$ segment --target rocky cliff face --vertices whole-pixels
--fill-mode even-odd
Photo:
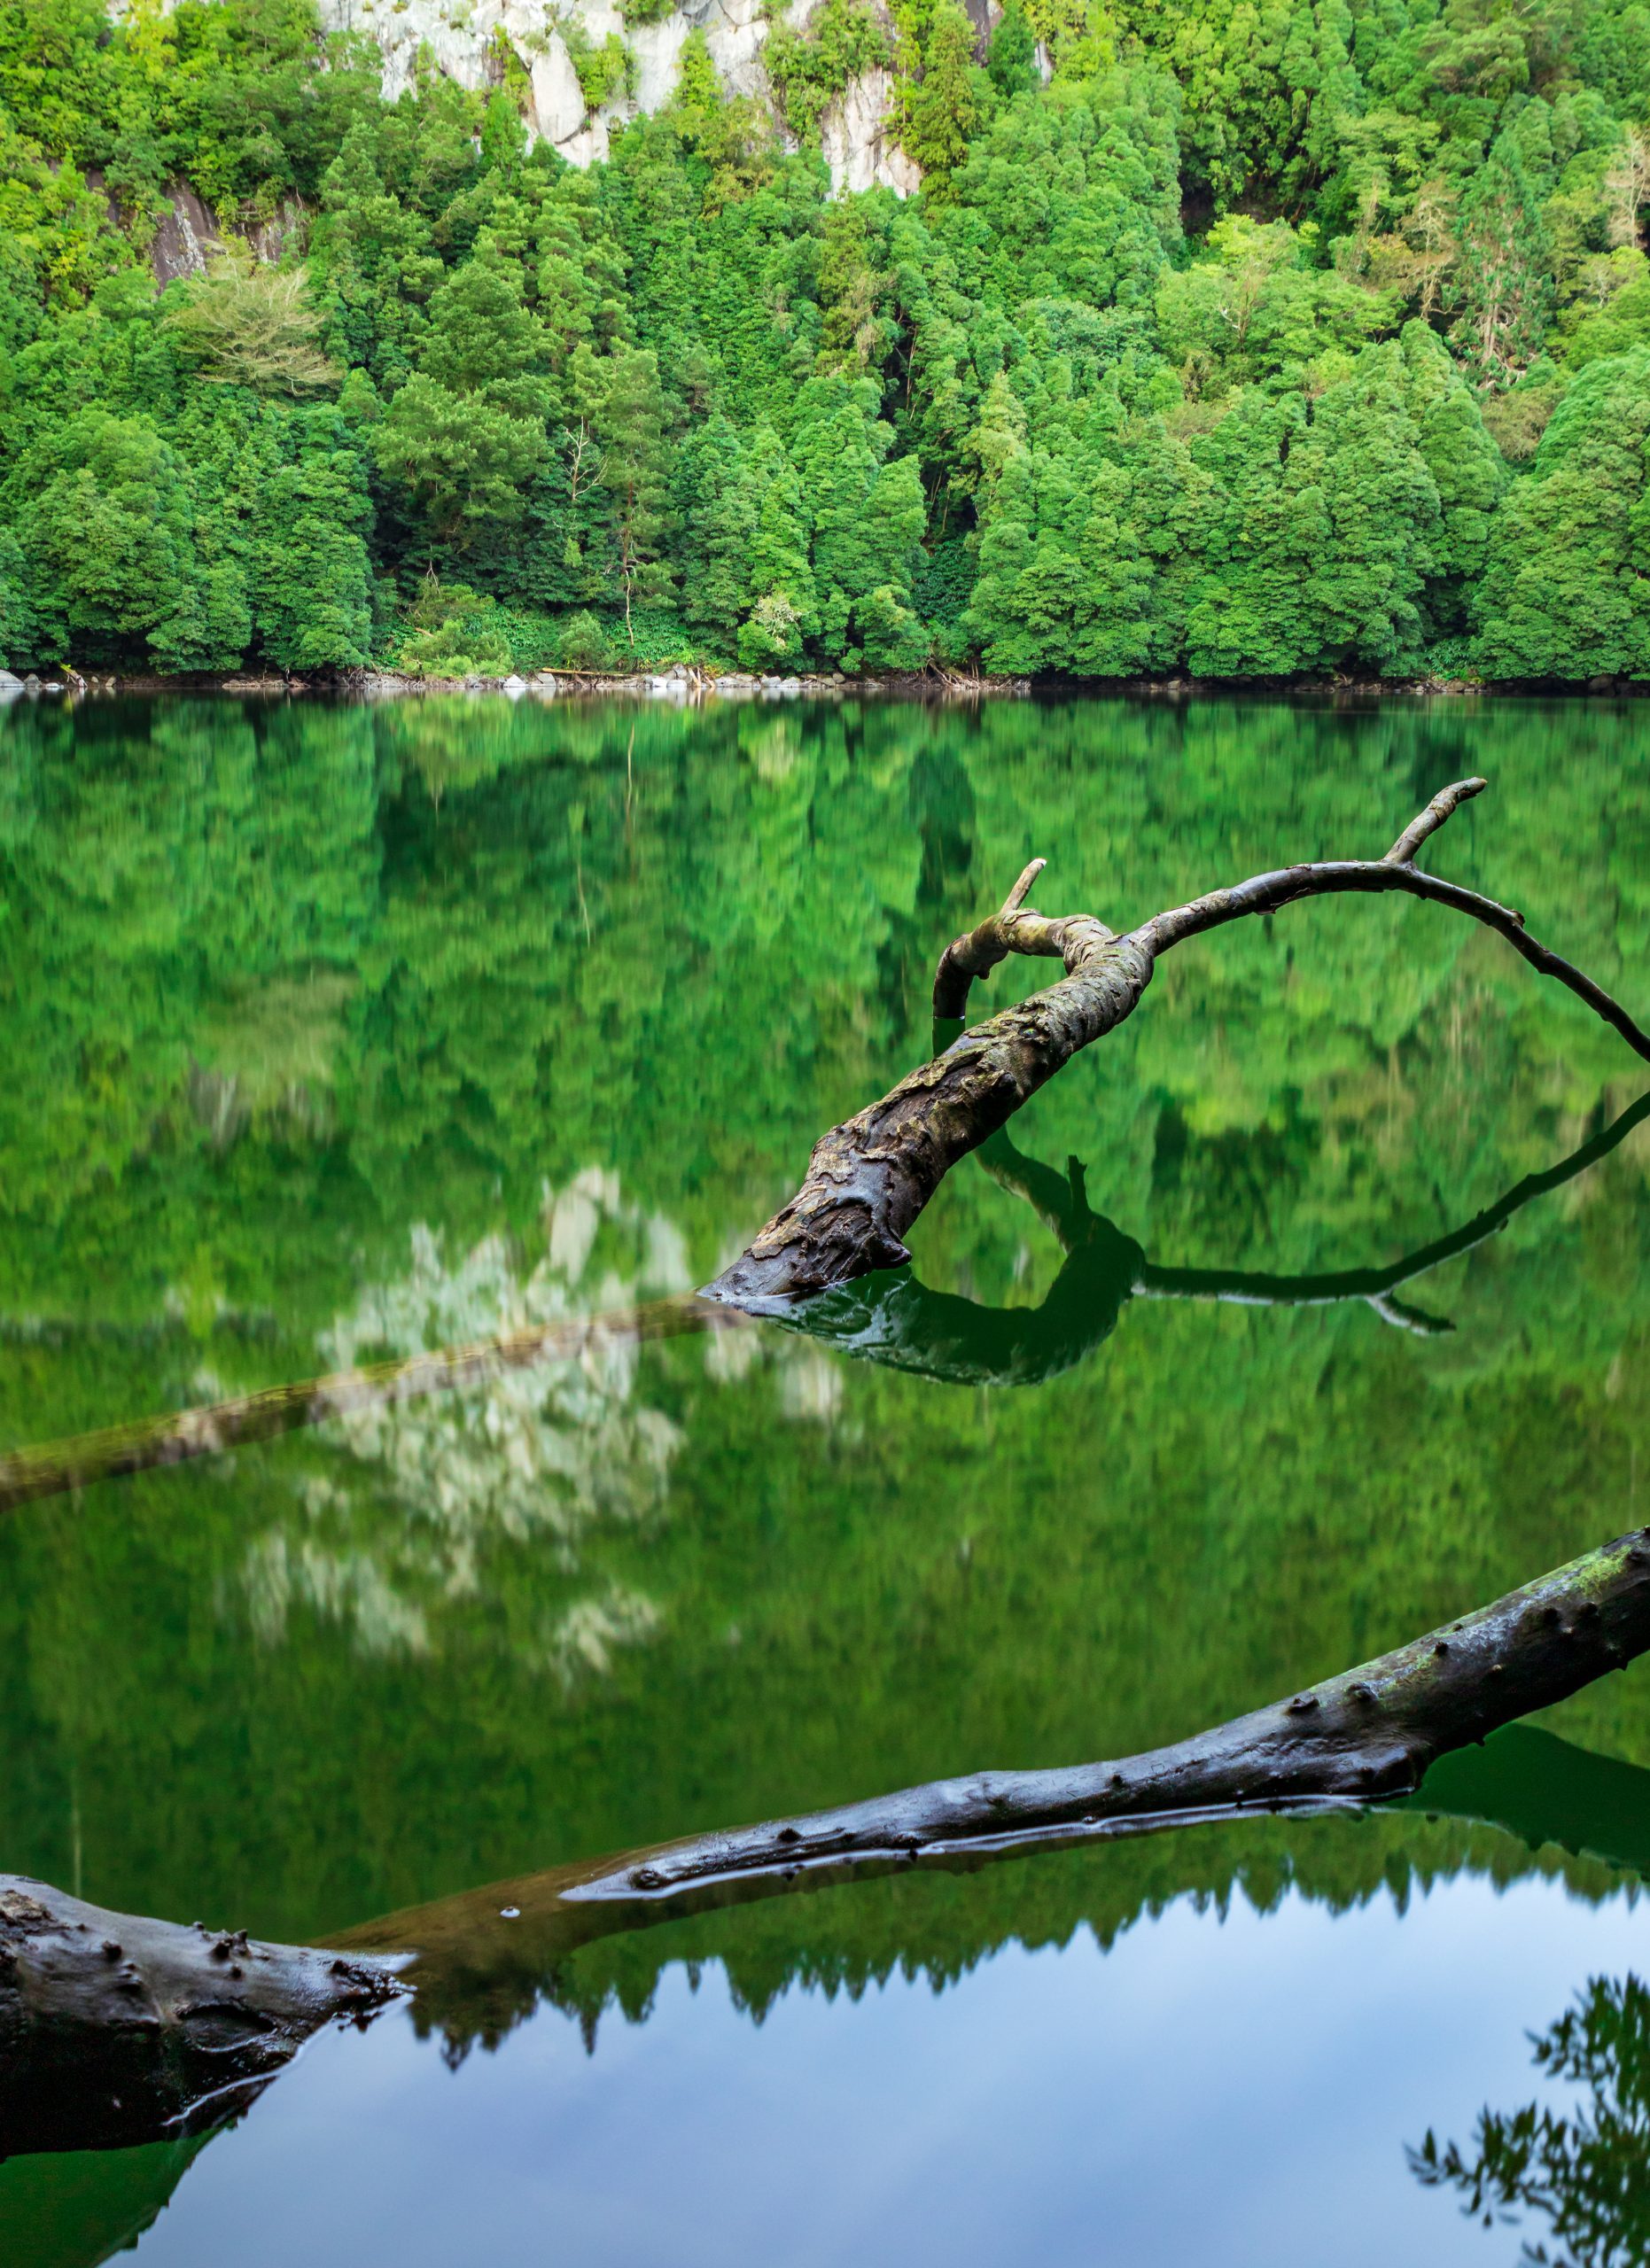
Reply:
[[[769,89],[762,57],[768,27],[761,0],[689,0],[659,22],[629,27],[607,0],[322,0],[322,17],[330,27],[365,33],[382,50],[385,95],[393,100],[411,81],[423,49],[443,74],[471,89],[500,82],[507,44],[529,79],[526,124],[572,163],[582,166],[606,158],[611,132],[631,117],[661,108],[676,83],[682,47],[691,31],[699,30],[728,92],[766,97]],[[859,190],[881,183],[906,195],[918,186],[919,171],[883,128],[891,92],[889,74],[878,69],[854,80],[829,106],[821,123],[821,143],[836,188]],[[572,59],[575,46],[601,50],[611,35],[623,40],[633,59],[630,87],[593,111],[588,104]],[[800,28],[813,0],[790,0],[786,19]]]

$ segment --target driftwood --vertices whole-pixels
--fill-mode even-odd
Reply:
[[[704,1294],[751,1312],[774,1312],[788,1302],[909,1260],[904,1238],[952,1166],[987,1140],[1073,1056],[1124,1021],[1139,1004],[1161,955],[1177,944],[1248,915],[1272,913],[1301,898],[1333,894],[1404,892],[1467,914],[1503,936],[1537,972],[1561,982],[1650,1061],[1650,1037],[1600,985],[1527,934],[1522,914],[1475,892],[1430,875],[1413,863],[1420,849],[1459,805],[1487,784],[1475,777],[1441,790],[1381,859],[1301,864],[1260,875],[1158,913],[1122,935],[1089,915],[1047,918],[1023,904],[1046,861],[1031,861],[998,913],[950,944],[941,959],[934,988],[934,1016],[944,1024],[963,1017],[971,985],[1014,952],[1061,959],[1067,973],[1060,982],[970,1029],[876,1103],[819,1138],[801,1188]]]
[[[1145,1822],[1336,1799],[1356,1802],[1413,1791],[1434,1760],[1530,1712],[1552,1705],[1650,1648],[1650,1530],[1631,1532],[1472,1614],[1340,1675],[1175,1745],[1125,1759],[1060,1769],[981,1773],[801,1818],[691,1839],[590,1883],[583,1896],[665,1895],[701,1880],[986,1846],[998,1838],[1086,1828],[1126,1831]]]
[[[1358,1809],[1419,1790],[1422,1807],[1501,1821],[1532,1838],[1544,1829],[1609,1851],[1621,1822],[1592,1825],[1592,1812],[1639,1808],[1645,1775],[1599,1759],[1580,1776],[1568,1749],[1531,1814],[1527,1779],[1452,1768],[1428,1781],[1428,1767],[1650,1650],[1650,1531],[1635,1531],[1477,1612],[1376,1659],[1177,1744],[1129,1759],[1063,1769],[983,1772],[835,1809],[573,1864],[377,1920],[309,1951],[104,1911],[34,1882],[0,1876],[0,2153],[136,2142],[240,2109],[313,2031],[334,2016],[364,2020],[409,1986],[436,2019],[520,2008],[520,1978],[596,1938],[699,1913],[925,1867],[962,1871],[1050,1848],[1255,1815]],[[1642,1865],[1650,1847],[1630,1820],[1621,1857]]]
[[[653,1865],[679,1845],[577,1863],[493,1884],[379,1919],[338,1938],[341,1947],[403,1957],[421,2028],[440,2028],[454,2044],[479,2038],[494,2045],[536,2006],[545,1984],[573,1953],[598,1939],[769,1901],[928,1871],[958,1877],[1039,1855],[1152,1833],[1217,1827],[1243,1814],[1224,1808],[1194,1813],[1143,1814],[1128,1820],[930,1845],[915,1852],[798,1866],[784,1853],[767,1867],[699,1876],[669,1891],[629,1896],[611,1891],[612,1877]],[[1374,1806],[1336,1797],[1257,1807],[1294,1819],[1413,1810],[1426,1817],[1493,1827],[1537,1851],[1553,1846],[1650,1879],[1650,1771],[1587,1750],[1535,1726],[1514,1724],[1440,1760],[1416,1795]]]
[[[0,1876],[0,2153],[121,2146],[180,2132],[206,2107],[214,2120],[243,2107],[311,2034],[332,2018],[364,2018],[405,1991],[391,1964],[321,1950],[267,1944],[234,1934],[113,1913],[24,1877]]]

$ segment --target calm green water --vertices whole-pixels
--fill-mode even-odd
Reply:
[[[617,1334],[582,1358],[19,1511],[0,1526],[0,1861],[119,1907],[303,1938],[562,1860],[976,1768],[1120,1755],[1188,1732],[1397,1642],[1650,1515],[1650,1135],[1635,1127],[1486,1240],[1374,1305],[1312,1279],[1400,1262],[1610,1129],[1641,1091],[1621,1043],[1489,937],[1437,909],[1397,900],[1301,907],[1176,952],[1133,1020],[1014,1122],[1020,1165],[961,1168],[915,1232],[915,1273],[936,1300],[921,1376],[771,1325],[640,1348]],[[925,1055],[934,958],[1041,852],[1040,905],[1124,920],[1291,856],[1376,855],[1441,783],[1481,770],[1493,789],[1450,824],[1432,864],[1500,897],[1644,1014],[1650,1006],[1650,710],[1603,703],[715,706],[701,711],[431,700],[367,709],[197,699],[10,707],[0,725],[0,1451],[363,1361],[681,1289],[714,1273],[795,1183],[813,1138]],[[141,2247],[154,2261],[1110,2260],[1510,2260],[1545,2220],[1484,2231],[1405,2167],[1429,2124],[1470,2155],[1476,2112],[1576,2084],[1529,2050],[1590,1977],[1650,1974],[1631,1867],[1650,1836],[1638,1780],[1529,1748],[1453,1807],[1524,1832],[1405,1816],[1190,1832],[946,1878],[860,1886],[596,1945],[543,1976],[526,1967],[310,2051],[232,2133],[194,2146],[0,2169],[8,2258],[94,2262],[175,2192]],[[1650,1671],[1643,1663],[1555,1712],[1551,1729],[1594,1757],[1650,1768]],[[1078,1282],[1026,1189],[1078,1157],[1090,1203],[1148,1262]],[[1631,2230],[1560,2257],[1644,2260],[1650,2192]]]

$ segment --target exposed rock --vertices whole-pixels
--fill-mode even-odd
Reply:
[[[525,119],[531,136],[549,140],[569,162],[583,167],[607,158],[611,132],[638,113],[651,114],[666,105],[677,83],[682,48],[691,31],[700,31],[727,93],[769,101],[770,90],[762,56],[769,26],[761,0],[689,0],[658,23],[627,28],[611,0],[565,0],[554,10],[539,0],[320,0],[325,27],[364,33],[380,48],[385,97],[393,102],[413,83],[422,52],[443,74],[473,91],[497,85],[501,74],[494,35],[506,39],[525,72],[530,90]],[[885,128],[892,83],[890,73],[878,69],[851,83],[826,111],[821,126],[822,148],[836,190],[885,185],[905,197],[920,183],[920,171]],[[624,40],[633,60],[634,90],[589,114],[562,27],[573,23],[595,49],[611,35]],[[167,245],[174,273],[193,272],[181,215]],[[970,0],[970,12],[982,34],[1000,12],[996,0]],[[789,0],[783,17],[795,28],[805,27],[814,0]],[[186,216],[200,245],[207,243],[211,221],[203,213]]]
[[[216,221],[195,190],[185,183],[174,183],[168,190],[169,206],[158,228],[151,247],[151,263],[157,283],[163,286],[183,276],[205,273],[209,255],[222,250]]]
[[[859,192],[875,186],[886,186],[902,197],[914,193],[921,183],[920,170],[886,128],[893,87],[892,74],[880,68],[857,77],[826,109],[821,120],[822,147],[836,192]]]

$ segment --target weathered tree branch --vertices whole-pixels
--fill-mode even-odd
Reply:
[[[972,982],[1013,952],[1062,959],[1067,974],[1060,982],[962,1033],[952,1045],[855,1117],[829,1130],[815,1146],[803,1185],[729,1268],[705,1288],[705,1296],[755,1312],[775,1312],[790,1301],[909,1259],[904,1238],[952,1166],[993,1135],[1071,1056],[1123,1022],[1139,1003],[1161,954],[1190,938],[1249,915],[1270,913],[1306,897],[1401,891],[1464,913],[1502,935],[1533,967],[1568,987],[1650,1061],[1650,1037],[1602,987],[1526,933],[1522,914],[1464,887],[1436,879],[1413,864],[1416,852],[1455,810],[1486,784],[1474,778],[1443,790],[1379,860],[1306,863],[1262,874],[1158,913],[1121,936],[1086,914],[1050,920],[1023,905],[1042,862],[1027,866],[1000,912],[947,947],[935,978],[936,1019],[961,1017]]]
[[[101,2148],[147,2140],[180,2126],[206,2102],[215,2118],[242,2107],[318,2028],[335,2017],[363,2018],[405,1991],[393,1967],[377,1961],[249,1940],[245,1932],[222,1933],[107,1911],[26,1878],[0,1876],[0,2155],[45,2149]]]
[[[981,1773],[784,1821],[692,1838],[592,1880],[577,1893],[587,1898],[665,1895],[703,1880],[986,1848],[1003,1837],[1085,1828],[1117,1831],[1164,1821],[1332,1799],[1359,1802],[1413,1790],[1434,1759],[1533,1711],[1549,1706],[1650,1648],[1650,1531],[1637,1530],[1589,1553],[1489,1606],[1342,1674],[1177,1744],[1125,1759],[1062,1769]]]
[[[1036,1384],[1070,1368],[1108,1338],[1131,1297],[1185,1299],[1260,1306],[1319,1306],[1361,1300],[1386,1323],[1427,1336],[1452,1327],[1397,1301],[1397,1289],[1496,1234],[1521,1208],[1600,1161],[1650,1115],[1650,1091],[1559,1164],[1526,1177],[1463,1227],[1385,1266],[1298,1276],[1159,1264],[1087,1202],[1081,1161],[1071,1159],[1065,1175],[1017,1151],[1005,1130],[980,1147],[980,1161],[999,1184],[1029,1201],[1069,1256],[1040,1306],[998,1309],[930,1288],[904,1270],[857,1280],[776,1310],[781,1324],[865,1359],[947,1382],[993,1386]],[[264,1390],[246,1396],[19,1449],[0,1459],[0,1509],[280,1435],[370,1404],[396,1402],[471,1384],[492,1374],[572,1356],[604,1339],[652,1340],[743,1324],[743,1311],[689,1295],[540,1326],[485,1341]]]
[[[592,1939],[702,1912],[928,1866],[954,1872],[1070,1844],[1265,1814],[1356,1808],[1416,1790],[1432,1764],[1650,1650],[1650,1529],[1630,1534],[1479,1611],[1355,1669],[1172,1746],[1120,1760],[1056,1770],[985,1772],[827,1811],[565,1866],[359,1926],[312,1952],[106,1912],[25,1879],[0,1877],[0,2153],[136,2141],[240,2109],[318,2025],[335,2016],[363,2018],[408,1988],[432,2012],[510,2019],[522,2006],[517,1983]],[[1439,1784],[1436,1808],[1492,1820],[1506,1811],[1506,1790],[1459,1775]],[[1560,1806],[1562,1831],[1588,1839],[1577,1789],[1577,1806]],[[405,1968],[366,1956],[413,1955]],[[1628,1769],[1594,1759],[1606,1778]],[[1531,1825],[1515,1805],[1514,1832]]]

